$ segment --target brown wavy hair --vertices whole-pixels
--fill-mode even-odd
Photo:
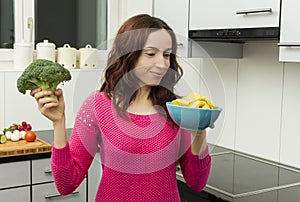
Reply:
[[[109,97],[113,99],[114,106],[119,115],[128,118],[126,115],[126,111],[129,105],[135,98],[139,89],[138,80],[132,72],[131,70],[134,68],[137,61],[140,56],[150,33],[164,28],[170,34],[172,41],[172,51],[170,57],[170,66],[167,72],[161,81],[159,85],[152,87],[149,97],[154,106],[161,106],[156,108],[160,114],[165,115],[166,110],[166,102],[177,98],[178,97],[174,92],[174,87],[175,85],[181,77],[183,72],[176,59],[177,46],[177,42],[175,34],[171,28],[161,19],[144,14],[140,14],[132,17],[125,21],[118,31],[110,52],[108,56],[107,64],[104,75],[104,81],[99,91],[104,93]],[[168,120],[172,121],[167,112],[166,115]]]

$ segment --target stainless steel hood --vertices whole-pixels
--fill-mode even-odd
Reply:
[[[249,41],[271,41],[269,40],[277,41],[279,40],[280,32],[279,27],[267,27],[263,28],[259,27],[261,28],[248,28],[228,29],[224,29],[202,30],[189,30],[189,38],[194,41],[205,41],[222,42],[220,41],[226,42],[230,42],[243,43]]]

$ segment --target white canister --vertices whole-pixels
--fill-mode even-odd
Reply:
[[[98,66],[98,52],[96,48],[91,48],[93,47],[89,44],[88,44],[84,47],[86,48],[80,48],[79,51],[79,67],[82,68],[97,68]]]
[[[55,47],[56,47],[54,43],[51,43],[47,40],[43,40],[45,41],[39,43],[36,45],[37,53],[37,59],[44,59],[49,60],[55,62]]]
[[[30,65],[33,61],[33,44],[31,43],[21,42],[23,43],[16,43],[13,45],[14,49],[14,68],[17,69],[24,69]]]
[[[57,62],[66,68],[72,69],[76,68],[76,49],[71,47],[69,44],[65,44],[64,46],[57,49]]]

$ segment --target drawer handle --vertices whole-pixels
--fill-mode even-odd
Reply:
[[[256,9],[240,10],[235,13],[238,15],[244,14],[243,15],[258,13],[272,13],[272,8],[262,8],[260,9]]]
[[[60,197],[64,196],[60,194],[48,194],[43,198],[48,199]],[[75,191],[70,194],[74,195],[79,194],[79,191]]]
[[[48,169],[43,172],[46,174],[52,174],[52,170],[50,169]]]
[[[279,46],[294,47],[300,46],[300,42],[284,42],[276,44]]]

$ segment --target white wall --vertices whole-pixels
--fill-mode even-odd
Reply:
[[[14,123],[20,123],[24,120],[32,124],[34,131],[52,129],[52,125],[50,121],[41,114],[38,109],[37,104],[34,98],[30,96],[28,91],[24,96],[18,92],[16,85],[18,76],[19,77],[23,71],[11,69],[13,70],[0,71],[0,83],[1,81],[0,90],[1,95],[0,102],[0,124],[1,130],[5,127],[7,127]],[[72,128],[73,126],[76,114],[84,98],[85,98],[90,94],[98,89],[103,69],[86,69],[84,70],[70,70],[72,77],[71,81],[67,82],[58,86],[63,89],[65,102],[66,102],[66,128]]]
[[[4,82],[4,73],[2,72],[0,72],[0,95],[3,95],[1,96],[0,97],[0,130],[3,130],[4,126],[4,116],[5,118],[4,109],[4,87],[5,89]]]
[[[300,152],[298,144],[300,141],[300,134],[298,131],[298,125],[300,121],[299,113],[300,109],[299,103],[300,99],[300,63],[282,63],[278,61],[278,47],[276,43],[246,43],[244,46],[244,57],[241,59],[215,59],[213,60],[218,68],[223,80],[226,94],[225,124],[218,145],[234,149],[240,151],[300,168],[300,158],[297,157]]]

